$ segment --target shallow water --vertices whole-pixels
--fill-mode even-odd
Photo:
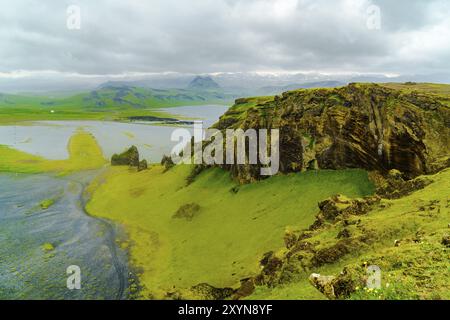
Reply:
[[[126,298],[127,279],[128,271],[126,253],[117,248],[114,239],[115,229],[107,222],[87,216],[83,210],[81,200],[82,185],[90,175],[78,175],[62,178],[40,175],[28,175],[0,174],[0,299],[115,299]],[[66,283],[67,279],[66,268],[75,264],[81,268],[81,290],[68,290]],[[48,210],[42,210],[38,203],[46,199],[58,199]],[[54,245],[54,250],[45,251],[43,245],[48,243]]]
[[[115,241],[120,230],[107,221],[91,217],[84,212],[82,194],[83,186],[94,176],[96,172],[81,172],[67,177],[57,177],[41,174],[34,175],[0,174],[0,299],[119,299],[126,298],[130,272],[128,268],[126,253],[119,248]],[[152,162],[159,162],[163,154],[168,154],[177,142],[170,141],[171,134],[176,127],[158,126],[146,124],[93,121],[43,121],[10,126],[0,126],[0,144],[7,145],[19,150],[51,159],[66,159],[68,155],[67,147],[68,141],[75,131],[81,127],[94,135],[107,158],[133,145],[137,146],[142,157]],[[164,109],[163,111],[187,117],[204,119],[204,128],[212,125],[229,108],[224,106],[197,106]],[[66,268],[75,264],[81,268],[81,290],[68,290],[66,283],[67,279]],[[39,203],[47,199],[56,199],[56,203],[46,210],[42,210]],[[46,244],[51,244],[55,249],[47,251],[42,247]]]
[[[142,158],[152,162],[159,162],[164,154],[168,154],[177,143],[170,140],[171,134],[176,127],[129,123],[101,121],[41,121],[37,122],[19,124],[12,126],[0,126],[0,144],[5,145],[32,154],[55,160],[65,159],[68,157],[67,144],[69,139],[79,127],[92,133],[101,147],[106,158],[110,158],[115,153],[119,153],[133,145],[137,146]],[[225,106],[186,106],[181,107],[162,109],[161,110],[175,115],[203,119],[205,129],[213,124],[229,108]]]

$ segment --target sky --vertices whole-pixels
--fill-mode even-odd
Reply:
[[[173,72],[195,74],[229,72],[291,73],[300,72],[319,72],[329,74],[352,73],[378,73],[388,75],[450,73],[450,1],[446,0],[185,0],[73,0],[69,1],[61,0],[0,0],[0,82],[48,78],[65,80],[78,77],[88,82],[92,79],[134,77]]]

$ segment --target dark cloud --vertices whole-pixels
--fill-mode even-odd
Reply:
[[[430,73],[435,72],[448,72],[450,68],[449,20],[450,2],[446,0],[343,0],[339,1],[319,0],[154,0],[148,1],[90,0],[52,1],[15,0],[2,5],[0,12],[0,75],[6,76],[19,70],[32,71],[50,70],[65,73],[101,75],[137,72],[157,72],[174,71],[184,73],[232,72],[273,70],[277,71],[310,70],[332,72]],[[81,30],[67,30],[66,25],[66,9],[71,3],[81,7]],[[367,8],[371,5],[378,5],[381,11],[381,30],[367,29]]]

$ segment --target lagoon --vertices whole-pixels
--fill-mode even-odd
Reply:
[[[71,137],[79,127],[93,134],[102,149],[107,160],[115,153],[119,153],[133,145],[137,146],[142,158],[152,163],[159,162],[164,154],[169,154],[173,147],[177,145],[176,141],[170,141],[171,134],[178,126],[171,126],[157,125],[153,123],[135,123],[104,121],[47,121],[25,122],[12,125],[0,126],[0,145],[6,145],[12,148],[53,160],[68,159],[67,143]],[[227,106],[210,105],[206,106],[188,106],[160,109],[165,112],[177,117],[187,117],[202,120],[205,128],[211,126],[228,108]]]
[[[119,246],[117,240],[125,235],[118,226],[107,220],[91,217],[84,211],[84,188],[99,171],[78,173],[59,177],[47,174],[26,174],[0,173],[0,299],[126,299],[130,297],[129,287],[139,285],[133,282],[136,278],[128,263],[128,253]],[[157,125],[150,123],[143,124],[101,121],[40,121],[19,123],[15,125],[0,126],[0,143],[25,152],[56,160],[68,158],[67,144],[71,136],[80,128],[93,134],[107,159],[132,145],[137,146],[142,157],[152,162],[159,162],[163,154],[168,154],[177,143],[170,141],[171,133],[179,127]],[[177,116],[204,119],[204,127],[212,125],[229,107],[223,106],[176,107],[162,110]],[[66,284],[68,267],[74,265],[81,268],[81,290],[69,290]]]

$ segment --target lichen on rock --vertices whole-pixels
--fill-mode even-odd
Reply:
[[[401,173],[404,179],[411,179],[423,174],[431,174],[449,166],[450,132],[450,108],[436,97],[431,94],[419,94],[415,92],[406,92],[375,84],[351,84],[345,87],[329,89],[305,89],[283,93],[282,95],[271,99],[254,98],[237,100],[235,106],[222,116],[214,127],[220,130],[233,129],[280,129],[280,171],[285,173],[316,169],[331,169],[360,168],[387,173],[393,169]],[[259,165],[224,165],[240,182],[249,182],[259,178]]]

